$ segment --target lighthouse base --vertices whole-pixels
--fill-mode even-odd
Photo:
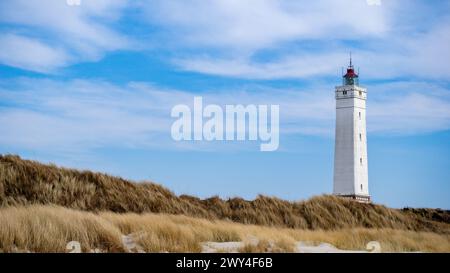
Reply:
[[[335,195],[342,198],[353,200],[362,203],[371,203],[371,201],[370,196],[366,195]]]

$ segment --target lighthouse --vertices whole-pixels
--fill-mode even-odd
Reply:
[[[334,195],[343,197],[366,203],[370,202],[370,198],[368,184],[368,168],[367,145],[366,122],[366,108],[367,90],[359,85],[359,75],[355,72],[350,54],[350,63],[345,74],[342,79],[342,85],[335,87],[336,111],[335,145],[334,164],[334,187],[333,191]]]

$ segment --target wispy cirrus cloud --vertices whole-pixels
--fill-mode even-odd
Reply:
[[[209,57],[181,58],[172,60],[182,70],[193,71],[206,74],[224,76],[235,78],[256,79],[284,79],[305,78],[320,75],[336,75],[344,60],[348,60],[348,53],[327,53],[314,55],[302,53],[285,56],[273,61],[265,62],[254,61],[246,57],[229,58],[225,59]]]
[[[362,36],[366,37],[382,35],[388,30],[389,8],[368,6],[365,1],[342,0],[338,1],[287,1],[257,0],[244,1],[232,0],[202,1],[198,0],[188,1],[175,1],[151,0],[148,5],[143,5],[146,9],[147,20],[151,23],[160,25],[173,35],[175,29],[176,37],[170,37],[179,39],[189,46],[209,46],[221,48],[228,50],[254,50],[277,45],[278,43],[301,39],[349,39]]]
[[[426,1],[381,1],[381,5],[370,5],[365,1],[342,0],[336,1],[288,1],[260,0],[243,1],[231,0],[201,1],[197,0],[183,1],[179,0],[169,1],[154,0],[142,1],[116,0],[83,1],[80,6],[69,6],[62,0],[29,1],[19,0],[0,2],[0,22],[2,26],[0,49],[0,63],[28,70],[50,73],[79,62],[97,62],[106,54],[120,50],[136,51],[144,55],[146,51],[160,50],[164,59],[180,70],[227,77],[250,79],[286,79],[336,75],[336,70],[346,61],[348,52],[353,50],[357,64],[362,67],[366,78],[379,79],[404,77],[408,76],[431,79],[448,79],[450,75],[449,67],[445,60],[449,58],[450,30],[450,19],[445,11],[450,9],[450,4],[428,5]],[[135,26],[128,32],[130,23]]]
[[[407,10],[426,7],[418,2],[403,6],[394,1],[383,1],[381,6],[370,6],[364,1],[316,1],[307,5],[301,2],[275,1],[141,1],[133,5],[144,9],[141,19],[149,26],[159,26],[160,30],[152,34],[161,37],[161,47],[170,43],[175,52],[170,59],[179,69],[235,78],[260,79],[312,78],[323,75],[335,75],[345,59],[348,48],[353,48],[365,78],[380,79],[411,77],[422,79],[448,79],[450,71],[446,61],[449,57],[450,25],[444,14],[437,13],[436,18],[423,22],[419,28],[410,28],[408,24],[418,18],[424,18],[419,11],[414,17]],[[2,108],[2,125],[10,130],[3,137],[5,143],[23,141],[24,145],[43,145],[49,147],[57,143],[69,147],[91,147],[114,144],[120,140],[133,145],[159,142],[152,139],[168,133],[170,107],[177,103],[189,103],[194,94],[180,90],[169,90],[144,83],[131,83],[127,85],[115,85],[106,81],[88,80],[55,81],[50,80],[16,79],[3,87],[1,95],[5,101],[17,105]],[[118,21],[132,5],[129,1],[83,1],[82,6],[67,6],[64,1],[24,1],[4,2],[0,4],[0,21],[6,25],[4,33],[0,34],[0,61],[7,65],[47,73],[83,60],[95,60],[110,51],[131,48],[133,38],[122,34],[113,23]],[[407,134],[448,129],[448,89],[437,82],[411,81],[371,85],[369,105],[369,131],[381,133]],[[241,90],[213,90],[205,95],[210,102],[250,103],[280,104],[282,113],[282,132],[317,135],[333,135],[334,103],[329,84],[314,84],[298,90],[259,88],[258,94]],[[440,90],[439,94],[423,94],[423,88]],[[404,92],[383,97],[387,89]],[[28,127],[16,126],[31,121]],[[15,87],[19,92],[8,92]],[[52,128],[64,128],[53,132]],[[269,57],[263,54],[269,50]]]
[[[132,42],[130,38],[116,30],[112,24],[121,18],[122,11],[127,5],[127,0],[109,1],[105,0],[93,1],[85,1],[79,6],[73,6],[67,5],[66,1],[52,0],[36,1],[19,0],[15,1],[0,1],[0,22],[2,26],[0,49],[0,63],[28,70],[47,73],[52,72],[62,67],[82,61],[96,61],[108,52],[124,49],[132,49]]]
[[[378,84],[371,86],[369,90],[368,109],[368,130],[376,134],[407,135],[436,132],[450,129],[450,93],[447,85],[431,84],[425,81],[413,81],[411,82],[398,82]]]
[[[217,142],[204,143],[200,145],[174,142],[170,136],[170,128],[174,119],[170,117],[171,107],[180,103],[191,105],[195,95],[202,95],[205,104],[280,104],[280,133],[285,136],[294,135],[332,136],[334,131],[334,101],[333,92],[328,85],[315,85],[296,90],[278,90],[256,85],[252,90],[242,89],[195,93],[180,90],[166,89],[147,83],[132,82],[125,85],[118,85],[96,80],[75,80],[65,81],[22,78],[14,81],[0,82],[0,126],[2,130],[0,141],[1,147],[19,147],[31,150],[59,153],[76,152],[81,153],[104,147],[121,147],[145,149],[219,149]],[[393,134],[400,135],[439,131],[450,129],[450,98],[445,87],[434,85],[427,85],[430,92],[423,93],[424,82],[404,82],[392,84],[379,84],[369,88],[368,121],[368,130],[376,134]],[[246,149],[246,143],[232,145],[233,149]]]
[[[423,33],[418,33],[410,37],[392,37],[385,40],[378,40],[366,42],[363,49],[353,46],[336,45],[323,50],[315,50],[309,51],[302,49],[293,49],[287,53],[282,48],[283,53],[276,57],[262,61],[252,55],[216,56],[200,56],[178,57],[173,59],[173,63],[182,70],[191,71],[207,74],[237,78],[254,79],[301,79],[324,76],[336,76],[339,67],[343,66],[348,59],[348,49],[352,50],[354,58],[354,63],[362,68],[362,76],[366,79],[392,79],[405,77],[434,80],[450,80],[450,67],[447,61],[450,57],[450,20],[434,27]]]
[[[62,67],[70,61],[70,56],[66,53],[64,49],[53,47],[36,39],[32,39],[22,36],[14,34],[5,34],[0,36],[0,61],[4,64],[23,69],[44,72],[52,71],[56,67]]]
[[[445,60],[449,58],[450,18],[443,10],[450,10],[448,3],[436,6],[428,5],[423,0],[405,3],[400,1],[381,1],[381,5],[368,5],[366,1],[343,1],[316,1],[307,3],[299,1],[213,1],[206,3],[199,1],[154,1],[149,5],[146,13],[149,23],[162,28],[161,42],[171,45],[173,53],[172,62],[181,70],[234,78],[255,79],[277,79],[296,78],[303,79],[307,77],[336,75],[336,68],[342,66],[348,57],[348,52],[352,51],[358,64],[362,67],[366,78],[375,79],[385,79],[403,77],[413,77],[425,79],[448,79],[450,75],[449,67]]]

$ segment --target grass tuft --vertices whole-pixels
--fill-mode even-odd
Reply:
[[[450,252],[450,235],[402,230],[388,229],[370,229],[364,228],[332,230],[308,230],[262,226],[236,223],[231,221],[202,219],[180,215],[145,213],[141,214],[129,213],[120,214],[109,212],[94,213],[53,206],[31,205],[32,206],[0,208],[0,251],[9,252],[23,251],[40,252],[66,252],[66,244],[71,241],[79,241],[83,252],[88,252],[97,249],[109,252],[143,251],[148,252],[201,252],[203,242],[243,242],[243,246],[237,251],[244,252],[294,252],[297,241],[308,242],[312,244],[329,243],[341,249],[352,250],[365,250],[366,244],[371,241],[379,241],[384,252],[420,251],[431,252]],[[133,247],[123,244],[123,235],[132,238]]]

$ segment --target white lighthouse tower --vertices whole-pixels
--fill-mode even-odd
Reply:
[[[359,86],[359,77],[355,72],[352,64],[352,60],[350,55],[350,64],[345,75],[343,75],[343,85],[335,87],[336,109],[335,151],[334,164],[334,194],[340,196],[356,200],[362,202],[370,202],[370,198],[368,186],[368,168],[367,149],[366,126],[366,106],[367,90]]]

